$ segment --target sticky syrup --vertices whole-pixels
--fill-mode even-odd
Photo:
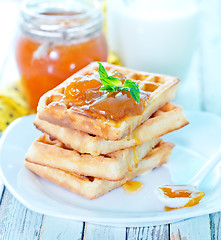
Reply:
[[[141,182],[135,181],[130,181],[126,182],[126,183],[122,185],[122,187],[125,191],[126,193],[131,194],[132,194],[142,189],[143,185]]]
[[[133,146],[134,159],[135,167],[136,169],[138,166],[139,160],[138,155],[136,150],[136,146]]]
[[[172,189],[172,187],[167,186],[159,188],[163,191],[164,195],[170,198],[188,198],[190,199],[188,203],[187,201],[187,204],[181,207],[173,208],[166,206],[165,205],[165,210],[168,211],[181,208],[190,207],[197,205],[200,201],[205,195],[205,193],[203,192],[194,192],[190,190],[186,189],[185,190],[185,185],[180,185],[181,189],[177,190],[178,189]]]
[[[141,143],[141,141],[137,133],[135,132],[137,131],[131,131],[130,127],[129,130],[129,132],[127,136],[126,137],[127,141],[133,140],[132,141],[134,142],[135,146],[142,144]]]
[[[117,122],[127,116],[141,115],[144,110],[146,100],[149,98],[149,93],[141,91],[140,96],[140,103],[137,103],[132,97],[129,91],[119,91],[115,92],[99,91],[101,84],[98,76],[94,75],[95,76],[85,76],[81,78],[82,79],[77,78],[67,86],[65,92],[66,98],[70,104],[82,110],[89,115],[97,117],[103,117],[108,120],[113,120]],[[123,84],[125,78],[119,73],[117,73],[112,76],[119,77]]]
[[[141,143],[140,137],[139,139],[137,132],[136,134],[136,131],[132,133],[132,138],[134,139],[135,145],[140,145]]]

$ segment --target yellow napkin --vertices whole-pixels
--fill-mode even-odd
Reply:
[[[32,113],[34,112],[30,110],[30,109],[25,98],[21,83],[22,82],[18,81],[11,84],[11,85],[0,88],[0,135],[10,123],[19,117]]]

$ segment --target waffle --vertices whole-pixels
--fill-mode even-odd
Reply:
[[[82,176],[58,169],[26,161],[25,166],[38,175],[46,179],[51,181],[60,186],[89,199],[93,199],[97,198],[110,191],[118,187],[137,176],[156,167],[158,167],[167,162],[174,144],[160,142],[157,146],[140,161],[138,167],[133,169],[132,171],[128,172],[124,179],[117,181],[110,181],[96,178],[92,177]]]
[[[34,123],[37,128],[43,132],[47,133],[53,138],[57,139],[62,142],[71,149],[75,149],[77,151],[81,153],[88,153],[95,156],[102,154],[106,154],[123,149],[132,147],[143,143],[159,137],[184,126],[188,123],[185,117],[182,107],[175,105],[171,103],[167,103],[156,112],[147,120],[142,124],[137,127],[131,134],[125,137],[120,140],[114,141],[106,140],[98,136],[93,136],[89,134],[65,127],[60,127],[62,126],[52,124],[46,121],[41,120],[37,117]]]
[[[33,143],[29,149],[26,155],[26,160],[37,164],[47,166],[58,169],[74,173],[80,175],[90,176],[109,180],[114,181],[123,179],[129,171],[137,166],[139,161],[159,143],[159,139],[154,139],[148,142],[146,142],[136,147],[117,151],[106,155],[93,156],[88,154],[81,154],[75,150],[71,150],[67,149],[65,145],[57,140],[50,140],[49,136],[44,134],[35,141]]]
[[[175,97],[176,90],[179,79],[175,77],[163,75],[136,71],[106,63],[102,63],[110,74],[117,72],[122,73],[125,77],[133,80],[138,83],[140,90],[147,92],[149,94],[149,98],[145,102],[145,106],[142,114],[133,116],[126,116],[118,121],[110,120],[103,117],[87,113],[79,107],[71,104],[70,100],[67,99],[65,95],[65,90],[69,84],[80,79],[83,77],[90,79],[98,78],[98,64],[95,62],[90,64],[72,76],[54,89],[42,96],[39,102],[37,115],[39,119],[49,122],[49,123],[95,135],[105,139],[114,141],[119,140],[126,136],[130,132],[131,132],[167,102]]]

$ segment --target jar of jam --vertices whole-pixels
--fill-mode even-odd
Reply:
[[[26,92],[27,98],[32,108],[36,109],[39,99],[44,93],[53,88],[79,70],[93,61],[107,61],[107,44],[102,29],[102,14],[99,1],[75,0],[31,0],[23,3],[21,10],[21,33],[18,39],[16,47],[16,58],[22,81]]]

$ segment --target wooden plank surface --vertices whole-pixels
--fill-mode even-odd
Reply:
[[[214,240],[220,240],[221,238],[221,212],[217,212],[219,213],[210,214],[209,216],[210,220],[211,239]]]
[[[127,228],[127,239],[130,240],[165,240],[169,239],[169,225],[160,225],[158,226],[139,227],[129,228]]]
[[[126,239],[126,228],[122,228],[114,227],[104,226],[88,223],[86,223],[83,237],[84,240],[93,240],[98,239],[107,240],[111,240]]]
[[[58,218],[47,216],[45,216],[42,223],[41,230],[40,238],[38,239],[45,240],[49,240],[54,239],[58,240],[81,239],[84,232],[84,224],[83,222],[79,222]]]
[[[28,240],[35,240],[39,239],[41,226],[43,217],[43,215],[34,212],[26,208],[20,203],[9,193],[7,189],[5,189],[3,197],[1,202],[0,213],[0,239],[5,240],[11,240],[15,239],[17,240],[21,239]]]
[[[188,219],[177,223],[170,224],[170,239],[173,240],[210,240],[211,238],[210,225],[210,219],[208,215],[205,215],[205,216]]]

